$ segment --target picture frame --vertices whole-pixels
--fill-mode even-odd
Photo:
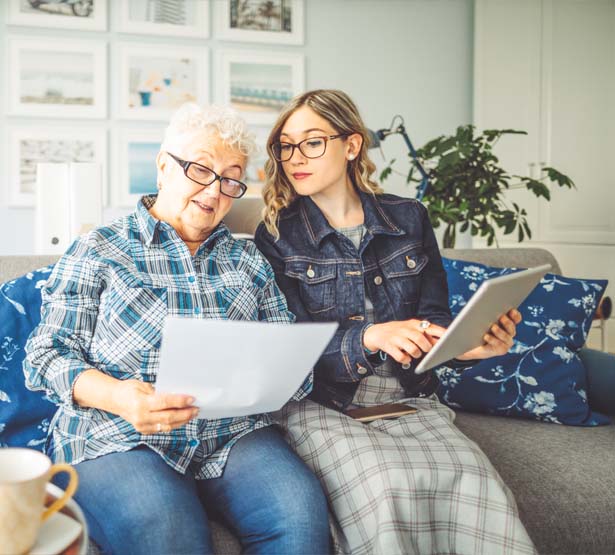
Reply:
[[[304,90],[305,81],[304,57],[300,54],[288,54],[277,51],[242,51],[222,50],[217,52],[216,68],[217,84],[216,101],[223,104],[230,104],[243,115],[249,123],[259,125],[269,125],[273,123],[282,107],[295,95]]]
[[[248,187],[246,194],[246,198],[261,198],[263,188],[265,181],[265,164],[268,158],[267,149],[267,141],[270,130],[270,126],[251,126],[250,130],[255,136],[255,141],[257,146],[257,150],[250,158],[248,162],[243,180]]]
[[[205,104],[209,102],[209,93],[207,85],[209,81],[209,49],[205,47],[166,45],[162,49],[160,44],[130,43],[119,43],[116,52],[117,66],[120,70],[120,77],[117,112],[119,118],[128,119],[168,121],[172,113],[185,102],[195,102]]]
[[[164,129],[146,129],[134,127],[130,128],[120,128],[113,133],[113,141],[115,149],[113,163],[115,167],[114,183],[112,189],[112,205],[118,207],[129,207],[134,208],[139,199],[145,194],[157,192],[156,179],[157,175],[156,160],[164,135]]]
[[[8,66],[7,93],[9,114],[28,117],[105,118],[107,114],[106,76],[107,72],[107,51],[105,42],[85,39],[69,39],[29,37],[15,35],[8,38]]]
[[[103,31],[107,30],[108,14],[108,0],[85,0],[69,2],[60,2],[56,0],[5,0],[7,4],[7,24],[15,25],[70,29],[90,31]]]
[[[287,44],[300,45],[304,43],[304,0],[216,0],[214,4],[215,12],[215,26],[217,38],[224,40],[278,44]]]
[[[103,204],[107,204],[108,193],[107,188],[107,151],[106,128],[97,126],[71,126],[47,124],[43,127],[34,125],[22,125],[10,124],[6,131],[6,143],[8,147],[8,190],[7,201],[10,206],[19,207],[34,207],[35,201],[36,163],[48,162],[92,162],[101,164],[102,170]]]
[[[118,30],[123,33],[130,33],[198,38],[209,38],[209,0],[192,0],[188,2],[184,0],[131,0],[119,2]],[[174,12],[169,9],[172,3],[175,7]]]

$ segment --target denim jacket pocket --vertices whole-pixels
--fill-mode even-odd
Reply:
[[[391,289],[391,293],[405,305],[412,305],[417,304],[420,292],[421,273],[429,261],[428,255],[415,249],[399,253],[381,262],[382,271],[386,279],[388,285]]]
[[[331,317],[337,319],[335,314],[327,314],[335,310],[336,304],[336,285],[337,269],[335,265],[306,260],[287,262],[285,266],[285,275],[298,281],[299,294],[306,309],[310,314],[320,319],[324,317]]]

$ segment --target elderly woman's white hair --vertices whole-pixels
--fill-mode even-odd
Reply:
[[[188,137],[200,132],[211,133],[229,147],[236,148],[247,157],[251,156],[257,149],[253,134],[248,131],[245,120],[233,109],[227,106],[218,105],[214,104],[202,107],[195,103],[185,103],[174,113],[166,130],[161,150],[172,150],[174,146],[185,141]]]

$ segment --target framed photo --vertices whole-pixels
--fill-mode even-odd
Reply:
[[[254,52],[232,51],[218,51],[217,56],[217,102],[226,104],[230,103],[234,108],[241,112],[248,122],[255,124],[266,125],[273,123],[281,109],[292,97],[304,89],[304,59],[302,55],[263,51]]]
[[[133,207],[143,195],[157,192],[157,173],[156,160],[164,134],[162,126],[160,130],[127,128],[117,130],[114,136],[115,153],[114,162],[116,173],[112,190],[112,202],[113,206]]]
[[[143,44],[121,43],[117,50],[120,72],[118,113],[120,118],[131,119],[168,121],[171,114],[185,102],[195,102],[202,104],[209,102],[207,86],[209,71],[209,52],[207,48],[201,47],[171,46],[156,44]]]
[[[207,38],[209,34],[209,0],[123,0],[117,5],[120,9],[118,27],[120,32],[159,35],[169,35],[173,36]]]
[[[214,4],[216,17],[216,28],[217,38],[226,40],[301,45],[304,41],[304,0],[216,0]]]
[[[49,39],[39,39],[35,37],[15,36],[9,37],[8,46],[9,81],[8,85],[9,111],[11,115],[82,118],[105,118],[107,113],[106,82],[107,67],[106,44],[101,41]]]
[[[43,127],[28,125],[20,126],[14,125],[7,127],[9,204],[13,206],[35,206],[36,167],[37,163],[60,162],[93,162],[102,164],[103,186],[103,199],[107,199],[106,163],[107,159],[106,129],[99,127],[56,127],[47,124]]]
[[[103,31],[107,29],[107,0],[6,0],[8,9],[7,23],[15,25],[34,26]]]

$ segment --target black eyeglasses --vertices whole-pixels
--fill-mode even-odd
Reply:
[[[219,179],[220,183],[220,192],[226,196],[233,198],[240,198],[246,193],[247,187],[243,182],[230,178],[219,175],[211,169],[198,163],[183,160],[167,151],[167,154],[173,158],[183,169],[186,177],[196,183],[202,186],[209,186]]]
[[[327,141],[348,136],[348,134],[337,134],[339,135],[311,137],[295,144],[287,142],[275,142],[270,145],[273,156],[277,161],[282,162],[288,161],[292,158],[295,148],[298,148],[301,153],[306,157],[312,159],[320,157],[324,155],[326,151]]]

